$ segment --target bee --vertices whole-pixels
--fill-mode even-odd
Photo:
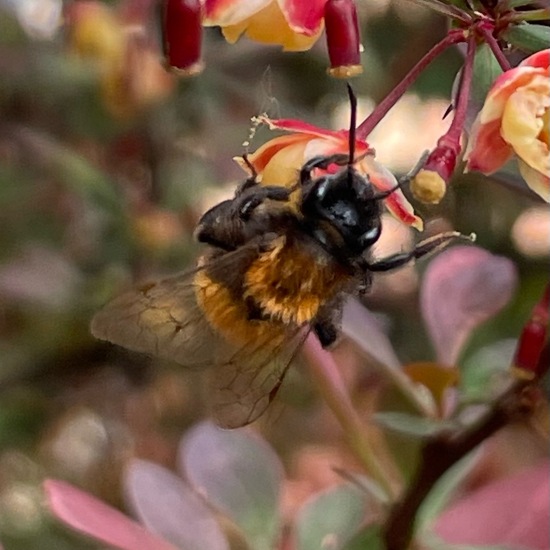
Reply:
[[[233,198],[222,202],[206,212],[199,221],[194,236],[207,247],[192,271],[134,289],[108,303],[92,320],[91,330],[94,336],[133,350],[172,360],[190,369],[208,369],[213,417],[221,427],[230,428],[246,425],[259,417],[273,400],[301,345],[311,331],[326,349],[338,338],[343,302],[346,294],[357,295],[368,291],[373,273],[397,268],[443,246],[460,234],[453,232],[443,233],[419,243],[413,250],[374,260],[369,253],[381,234],[382,201],[397,188],[381,193],[376,191],[368,179],[354,168],[356,98],[348,86],[351,106],[349,153],[311,158],[300,168],[294,186],[262,185],[245,155],[251,176],[238,187]]]

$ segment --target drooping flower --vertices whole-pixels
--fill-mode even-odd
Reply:
[[[336,154],[349,154],[349,132],[345,130],[336,131],[319,128],[298,120],[286,119],[273,120],[266,117],[260,117],[260,121],[273,130],[282,130],[289,133],[270,140],[246,158],[261,178],[263,184],[292,186],[295,182],[298,172],[305,162],[316,156],[326,156]],[[356,162],[355,167],[361,174],[365,175],[378,191],[383,192],[396,188],[397,180],[391,172],[375,160],[374,153],[365,141],[357,139],[355,146]],[[422,230],[422,219],[414,214],[413,208],[400,190],[396,189],[384,201],[387,208],[393,215],[404,223]],[[250,171],[243,159],[235,158],[245,171]]]
[[[495,173],[514,155],[517,159],[520,172],[530,188],[546,200],[550,200],[550,48],[536,53],[526,59],[517,67],[503,73],[494,83],[474,124],[465,157],[467,161],[467,170],[475,170],[487,174]]]
[[[205,0],[203,24],[207,26],[220,26],[227,42],[234,43],[243,35],[257,42],[282,46],[285,51],[302,51],[309,50],[320,36],[326,23],[327,33],[327,45],[331,62],[329,74],[337,77],[348,78],[361,73],[359,28],[354,0],[310,0],[306,2],[299,0]]]
[[[121,4],[118,11],[100,2],[93,0],[80,0],[69,5],[65,12],[69,51],[94,66],[98,73],[102,99],[107,109],[115,116],[126,117],[134,115],[141,110],[165,98],[172,90],[175,83],[171,76],[163,69],[153,39],[146,33],[144,17],[129,10],[127,4]]]

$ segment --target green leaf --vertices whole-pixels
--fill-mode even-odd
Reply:
[[[358,488],[346,483],[316,495],[300,509],[295,528],[297,550],[318,550],[322,549],[339,550],[343,549],[348,541],[358,532],[364,520],[367,503],[366,494],[361,492]]]
[[[374,415],[374,421],[386,429],[416,438],[425,438],[434,436],[442,432],[454,429],[458,426],[455,422],[442,420],[424,418],[404,413],[396,412],[382,412]]]
[[[511,44],[524,51],[530,53],[536,52],[547,48],[550,43],[550,27],[538,24],[531,24],[523,22],[511,27],[501,34],[502,37]]]
[[[487,44],[483,44],[477,48],[474,63],[470,104],[476,106],[476,112],[479,111],[484,102],[489,90],[498,76],[502,73],[502,69],[491,50]]]
[[[363,529],[358,535],[354,536],[350,542],[346,544],[343,550],[385,550],[385,545],[382,539],[381,530],[379,525],[370,525]]]
[[[279,511],[279,499],[283,475],[282,465],[272,448],[262,439],[246,429],[232,430],[222,430],[208,421],[199,424],[187,433],[180,447],[180,469],[185,472],[189,481],[206,498],[208,502],[233,521],[243,532],[251,548],[255,550],[272,550],[279,535],[280,520]]]
[[[467,23],[471,21],[470,16],[460,8],[450,5],[438,0],[409,0],[410,2],[427,8],[447,17]]]

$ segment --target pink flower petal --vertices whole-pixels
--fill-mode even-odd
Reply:
[[[109,506],[92,496],[63,481],[53,480],[45,480],[44,487],[46,492],[49,508],[56,517],[74,529],[121,550],[178,550],[174,546],[146,530],[146,529],[117,510]]]
[[[270,129],[282,130],[293,133],[298,133],[325,138],[334,139],[347,143],[348,139],[348,132],[345,130],[341,130],[337,131],[320,128],[300,120],[292,119],[270,119],[266,117],[260,117],[261,122],[269,126]]]
[[[466,171],[478,171],[487,175],[493,173],[503,166],[513,155],[513,150],[502,138],[500,132],[501,120],[497,119],[485,124],[481,124],[479,117],[474,123],[465,158],[467,160]]]
[[[310,0],[306,1],[292,0],[278,0],[280,8],[284,15],[290,27],[296,32],[311,36],[317,33],[323,22],[324,5],[327,0]]]
[[[205,0],[204,5],[205,16],[203,24],[207,26],[223,26],[234,25],[248,18],[261,10],[274,0]]]
[[[479,115],[482,124],[485,124],[501,117],[506,103],[508,99],[518,88],[529,84],[535,75],[544,75],[545,71],[538,68],[526,67],[519,66],[504,73],[497,78],[488,94],[483,107]]]
[[[524,60],[520,64],[520,66],[528,66],[541,68],[546,69],[550,66],[550,49],[546,49],[535,53]]]
[[[516,475],[490,484],[463,498],[441,515],[436,524],[435,531],[442,539],[451,544],[478,545],[506,545],[537,550],[548,550],[550,546],[550,532],[548,528],[548,522],[550,515],[550,478],[549,471],[550,463],[545,463]]]

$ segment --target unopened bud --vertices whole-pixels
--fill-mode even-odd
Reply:
[[[447,185],[454,171],[456,164],[458,155],[461,149],[458,142],[448,140],[446,135],[439,139],[437,146],[429,155],[423,167],[416,176],[412,179],[410,189],[414,196],[422,202],[429,204],[438,204],[445,195]]]
[[[541,362],[541,359],[548,333],[550,296],[550,286],[548,286],[541,300],[535,305],[530,318],[524,327],[518,341],[514,357],[513,365],[513,369],[517,376],[524,378],[528,377],[533,378],[542,376],[549,367],[547,360]]]
[[[200,0],[166,0],[164,5],[163,24],[163,42],[167,65],[182,75],[190,76],[200,73],[204,67],[201,61],[202,31],[202,9]]]
[[[327,44],[330,61],[330,66],[328,73],[332,76],[339,78],[349,78],[361,74],[363,70],[361,65],[360,54],[360,35],[356,7],[353,0],[327,0],[324,9],[324,14]]]

